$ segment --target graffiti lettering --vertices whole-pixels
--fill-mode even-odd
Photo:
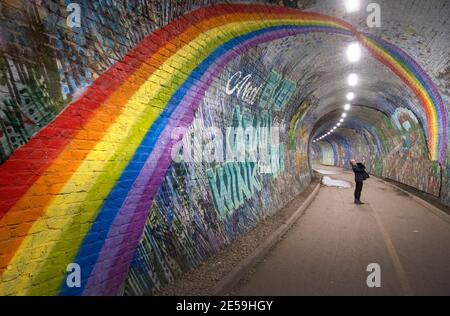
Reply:
[[[249,74],[243,77],[241,76],[243,75],[241,71],[238,71],[229,79],[226,86],[226,90],[225,90],[228,95],[231,95],[236,92],[236,96],[242,101],[252,105],[256,102],[256,98],[262,87],[261,85],[257,86],[253,85],[250,80],[253,75]]]
[[[259,104],[261,108],[267,108],[269,109],[273,107],[276,111],[282,110],[291,97],[295,89],[295,83],[291,81],[286,79],[282,79],[281,75],[273,71],[272,71],[268,77],[267,82],[261,95]]]
[[[227,128],[226,138],[227,140],[227,162],[223,166],[217,166],[214,171],[210,169],[207,170],[208,181],[212,192],[214,203],[219,215],[223,217],[230,213],[244,204],[245,199],[251,198],[255,192],[261,190],[261,186],[260,182],[257,178],[257,170],[259,174],[270,174],[275,177],[285,170],[285,163],[284,148],[283,144],[279,143],[279,128],[273,126],[271,113],[264,111],[254,117],[247,111],[244,110],[242,114],[239,106],[235,106],[233,116],[233,127]],[[256,156],[257,160],[253,160]]]
[[[207,169],[207,175],[210,187],[212,191],[215,206],[220,216],[224,217],[244,204],[245,199],[251,198],[253,194],[261,190],[262,186],[256,176],[257,165],[252,162],[239,163],[235,162],[228,162],[222,167],[216,167],[214,171],[211,169]]]

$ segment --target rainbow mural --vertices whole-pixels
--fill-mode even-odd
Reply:
[[[0,166],[0,236],[10,236],[0,243],[0,295],[11,293],[23,295],[117,295],[127,275],[128,267],[141,236],[151,203],[171,163],[171,149],[175,142],[170,136],[174,128],[189,126],[206,90],[214,79],[232,59],[261,43],[285,37],[314,32],[324,32],[357,38],[380,61],[398,75],[418,97],[426,114],[430,159],[443,161],[446,153],[446,112],[439,93],[421,67],[404,52],[390,44],[371,35],[359,33],[348,23],[333,17],[285,8],[261,5],[223,4],[204,8],[188,13],[149,35],[125,57],[96,80],[83,95]],[[82,265],[82,287],[69,289],[65,284],[66,267],[71,261]]]

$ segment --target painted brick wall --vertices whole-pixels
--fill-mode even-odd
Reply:
[[[279,158],[283,160],[279,171],[264,170],[262,165],[254,164],[258,170],[255,176],[258,185],[241,206],[237,205],[239,199],[235,193],[235,185],[230,186],[235,208],[224,211],[214,203],[214,193],[208,172],[217,172],[218,168],[226,168],[223,162],[188,162],[172,163],[151,207],[149,216],[146,222],[143,239],[134,256],[125,286],[125,295],[139,295],[151,293],[162,285],[175,279],[227,245],[237,236],[244,233],[256,225],[261,219],[276,212],[306,187],[310,180],[307,160],[300,161],[296,160],[297,146],[308,146],[300,142],[289,149],[287,130],[283,125],[285,107],[292,107],[298,103],[296,95],[284,106],[279,109],[274,101],[269,101],[266,108],[261,107],[261,97],[256,98],[254,104],[245,99],[243,91],[228,89],[234,87],[238,87],[245,77],[249,78],[247,82],[256,87],[265,87],[273,71],[280,72],[276,64],[261,62],[270,49],[270,44],[265,44],[233,60],[221,73],[217,79],[209,88],[204,97],[189,131],[193,136],[193,146],[196,152],[200,151],[200,140],[195,139],[195,135],[200,135],[210,127],[217,127],[222,134],[227,127],[236,126],[236,108],[253,122],[263,110],[272,117],[273,128],[279,127],[281,144]],[[240,168],[253,167],[252,163],[238,162]],[[283,77],[288,78],[293,74],[286,72]],[[245,181],[240,186],[249,184]],[[263,140],[259,145],[265,145]]]
[[[151,31],[184,12],[202,4],[187,2],[177,7],[159,7],[160,2],[140,2],[129,8],[118,3],[106,8],[102,2],[81,3],[82,27],[71,29],[66,26],[66,5],[50,2],[26,2],[6,1],[2,6],[4,36],[2,113],[13,113],[4,119],[2,176],[1,187],[0,294],[5,295],[55,295],[120,294],[132,260],[140,239],[148,235],[144,225],[160,215],[170,226],[175,219],[177,234],[164,235],[165,223],[157,223],[162,230],[158,246],[153,250],[163,252],[159,259],[171,261],[171,256],[186,263],[181,268],[173,267],[160,280],[170,280],[170,274],[196,265],[238,235],[253,227],[261,218],[275,212],[304,188],[310,180],[306,161],[292,164],[285,149],[286,127],[280,125],[299,98],[287,73],[273,64],[260,65],[257,61],[262,53],[237,59],[238,55],[252,50],[256,42],[243,45],[221,59],[209,59],[223,42],[248,33],[247,27],[227,26],[220,15],[227,14],[239,22],[253,8],[226,6],[196,11],[145,37]],[[231,165],[236,174],[227,183],[233,204],[221,208],[213,191],[214,181],[206,172],[219,177],[218,168],[230,173],[227,163],[186,162],[173,164],[171,153],[177,142],[173,137],[176,128],[191,128],[196,134],[203,129],[195,124],[212,124],[223,131],[233,124],[237,109],[263,127],[280,127],[280,144],[269,150],[269,164],[262,166],[244,161]],[[14,15],[30,23],[17,31],[11,23]],[[254,85],[252,95],[245,94],[246,81],[238,85],[237,80],[246,80],[249,74]],[[66,281],[80,267],[81,287]],[[156,13],[144,22],[127,12]],[[142,284],[134,294],[140,294],[155,286],[159,281]],[[236,92],[223,94],[226,85],[233,75]],[[210,229],[208,223],[218,228],[210,239],[201,235]],[[147,23],[147,27],[134,34],[130,25]],[[266,25],[264,21],[255,20],[249,29],[257,30]],[[274,39],[290,34],[287,29],[274,34]],[[12,54],[18,46],[25,52],[20,57]],[[157,272],[145,265],[143,274]],[[163,253],[167,247],[180,253]],[[149,260],[151,253],[145,253],[141,260]],[[264,106],[258,98],[265,92]],[[205,74],[203,65],[210,65],[210,70]],[[27,114],[36,116],[27,123]],[[188,221],[186,226],[180,225],[180,220]],[[269,10],[261,7],[260,15]],[[222,191],[218,177],[216,184]],[[271,39],[263,37],[261,43]],[[205,213],[203,217],[198,202]]]

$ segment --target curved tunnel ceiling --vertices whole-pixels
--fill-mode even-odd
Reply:
[[[318,45],[310,52],[317,55],[304,61],[316,66],[316,76],[320,76],[323,81],[318,80],[311,89],[313,95],[318,101],[314,110],[309,113],[317,119],[348,102],[345,98],[345,94],[349,91],[355,92],[356,98],[351,102],[371,106],[392,115],[397,107],[403,107],[411,110],[423,126],[428,139],[435,133],[441,137],[439,161],[443,162],[446,154],[447,112],[444,107],[441,95],[437,93],[432,97],[436,103],[440,103],[436,119],[441,121],[441,126],[433,132],[436,127],[431,121],[433,115],[414,91],[418,85],[409,84],[410,89],[404,89],[408,84],[401,80],[396,72],[375,60],[368,51],[364,50],[360,62],[351,65],[345,58],[345,49],[352,39],[332,37],[328,42],[322,45]],[[445,29],[445,17],[449,12],[448,5],[441,1],[433,1],[426,3],[417,1],[406,7],[401,1],[393,5],[389,3],[390,10],[386,14],[382,13],[383,22],[381,28],[368,28],[364,14],[354,15],[343,12],[336,7],[335,3],[319,3],[311,9],[323,12],[332,12],[357,26],[358,29],[371,34],[376,34],[407,52],[410,56],[415,57],[430,70],[435,73],[439,71],[439,62],[429,65],[435,58],[429,56],[436,55],[436,61],[447,62],[441,53],[449,51],[449,47],[443,43],[449,42],[449,36]],[[351,72],[356,72],[361,80],[356,88],[346,86],[346,75]],[[422,68],[414,72],[419,81],[425,84],[428,79]],[[448,82],[440,80],[436,86],[445,87]],[[430,82],[430,93],[439,89]],[[418,63],[402,54],[413,66]],[[389,5],[384,1],[379,4],[383,8]],[[437,159],[437,155],[430,153],[431,159]],[[299,60],[309,53],[300,53]],[[299,45],[298,50],[304,50],[304,46]],[[304,73],[304,69],[300,69],[299,73]],[[420,22],[433,20],[424,24]],[[361,8],[367,3],[363,2]],[[412,15],[417,19],[411,19]],[[430,47],[436,48],[431,51]],[[322,70],[328,68],[326,72]]]
[[[356,138],[364,143],[368,150],[370,156],[381,156],[390,153],[392,149],[389,146],[389,135],[386,129],[382,128],[381,122],[388,123],[389,131],[393,131],[397,136],[401,138],[401,132],[396,130],[393,124],[389,125],[391,122],[389,116],[377,109],[359,105],[353,105],[348,117],[344,118],[338,129],[336,129],[334,133],[327,136],[312,145],[321,147],[321,142],[339,142],[339,140],[344,140],[350,142]],[[335,110],[322,117],[316,124],[311,135],[323,135],[329,132],[342,117],[343,110]],[[425,135],[422,127],[419,127],[421,135]],[[367,158],[365,157],[354,157],[355,159],[360,158]]]
[[[271,44],[273,51],[269,58],[279,60],[279,64],[294,69],[293,74],[300,74],[297,80],[303,88],[302,95],[306,98],[312,98],[319,101],[314,103],[314,110],[309,112],[316,120],[331,110],[341,107],[346,102],[345,95],[348,90],[356,93],[356,99],[351,102],[365,104],[382,110],[391,116],[397,107],[404,107],[412,110],[423,126],[428,139],[429,155],[432,160],[444,161],[446,153],[447,141],[447,114],[443,104],[442,98],[424,70],[410,57],[406,53],[392,45],[372,36],[366,38],[355,35],[364,44],[369,40],[376,39],[383,47],[372,49],[367,45],[360,63],[352,64],[346,61],[344,54],[346,46],[355,39],[350,34],[326,35],[302,35],[288,47],[282,46],[278,49],[276,42]],[[356,72],[359,77],[358,87],[350,88],[346,85],[346,76],[352,72]],[[335,30],[323,30],[327,32],[335,32]]]

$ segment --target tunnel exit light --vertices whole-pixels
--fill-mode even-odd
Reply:
[[[358,77],[355,73],[351,73],[351,75],[350,73],[347,80],[349,85],[351,86],[355,86],[358,82]]]
[[[355,62],[359,60],[361,56],[361,49],[359,43],[355,42],[354,42],[350,44],[349,45],[346,52],[347,58],[350,62]]]
[[[358,10],[359,10],[360,6],[360,1],[358,0],[345,0],[345,5],[346,11],[350,13],[350,12],[354,12]]]

